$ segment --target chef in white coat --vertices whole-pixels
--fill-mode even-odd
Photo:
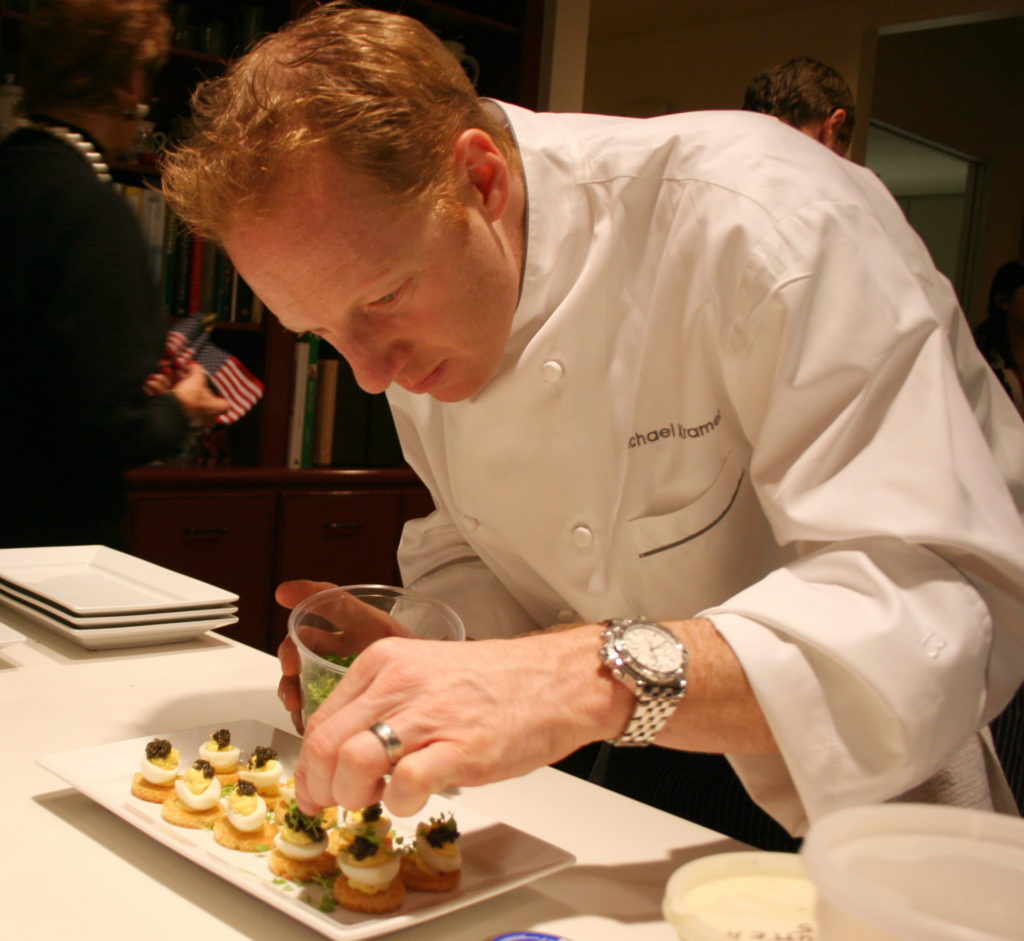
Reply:
[[[175,206],[196,229],[222,240],[240,272],[288,329],[317,333],[341,351],[365,390],[388,393],[407,459],[431,491],[437,512],[406,527],[399,555],[406,582],[455,606],[477,643],[457,645],[387,638],[366,650],[308,727],[296,778],[303,809],[386,801],[398,813],[413,813],[433,790],[511,777],[600,740],[724,755],[752,799],[794,836],[831,808],[908,796],[1013,811],[984,731],[1024,677],[1024,425],[977,352],[951,288],[876,177],[770,117],[744,113],[694,113],[646,120],[537,113],[478,100],[431,34],[399,16],[327,6],[288,28],[245,57],[198,114],[200,133],[168,166],[164,183]],[[283,699],[296,711],[294,651],[283,649]],[[689,782],[681,764],[665,766],[683,814]],[[367,92],[364,74],[388,72],[396,88]],[[319,586],[295,582],[278,590],[286,605]],[[388,146],[367,146],[376,127]]]

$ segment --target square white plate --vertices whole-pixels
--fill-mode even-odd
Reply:
[[[178,642],[190,639],[208,631],[225,627],[237,622],[238,618],[233,616],[221,618],[107,627],[81,628],[73,626],[55,618],[36,608],[6,594],[0,593],[0,608],[10,608],[36,623],[84,648],[93,650],[149,646]]]
[[[234,851],[217,844],[210,831],[179,828],[162,821],[160,805],[139,800],[130,794],[130,781],[144,753],[145,745],[154,737],[166,738],[180,751],[183,765],[192,761],[215,728],[229,728],[233,742],[247,755],[258,745],[271,745],[290,775],[298,758],[300,738],[254,720],[239,720],[180,731],[157,732],[150,736],[36,758],[38,763],[149,836],[215,874],[335,941],[372,938],[424,922],[511,890],[575,863],[575,856],[532,835],[458,805],[457,798],[432,797],[421,813],[412,818],[392,818],[395,831],[409,840],[418,821],[450,811],[454,814],[460,832],[463,866],[460,887],[452,893],[408,892],[402,908],[394,914],[379,916],[363,915],[338,907],[332,912],[321,912],[318,907],[323,890],[319,885],[294,883],[274,876],[267,867],[267,855]]]
[[[84,628],[123,626],[133,626],[158,622],[180,622],[190,620],[207,620],[224,618],[236,614],[238,609],[236,605],[226,605],[208,608],[192,608],[135,613],[120,615],[73,615],[35,595],[20,590],[0,579],[0,600],[5,597],[11,598],[39,611],[67,625]]]
[[[0,577],[22,591],[37,595],[74,615],[111,615],[235,604],[239,596],[201,581],[105,546],[104,545],[0,549]]]

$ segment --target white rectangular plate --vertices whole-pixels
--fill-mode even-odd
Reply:
[[[246,756],[256,745],[271,745],[290,775],[298,757],[300,738],[254,720],[239,720],[180,731],[160,732],[140,738],[36,758],[37,762],[104,807],[174,851],[328,937],[342,941],[372,938],[424,922],[511,890],[575,863],[575,856],[532,835],[458,805],[457,799],[433,796],[423,810],[413,818],[392,818],[395,831],[410,840],[417,822],[449,811],[454,814],[460,832],[463,867],[460,887],[452,893],[437,894],[408,891],[403,907],[393,915],[367,916],[337,907],[332,913],[321,912],[317,906],[324,891],[318,884],[299,884],[279,879],[269,872],[266,855],[234,851],[218,845],[209,830],[191,830],[170,825],[161,819],[161,805],[142,801],[130,795],[130,781],[144,753],[146,743],[155,737],[166,738],[180,751],[183,765],[194,759],[200,746],[217,727],[230,729],[233,741]]]
[[[25,636],[4,624],[0,624],[0,648],[13,644],[25,641]]]
[[[209,608],[191,608],[127,614],[123,615],[92,615],[80,616],[71,614],[39,597],[20,590],[0,580],[0,597],[12,598],[70,626],[85,628],[125,626],[133,626],[158,622],[179,622],[189,620],[207,620],[224,618],[235,614],[238,609],[236,605],[226,605]]]
[[[190,639],[204,633],[237,623],[238,618],[233,616],[214,619],[192,620],[106,627],[79,628],[52,617],[40,610],[4,593],[0,593],[0,609],[8,608],[17,612],[36,623],[84,648],[92,650],[149,646],[178,642]]]
[[[0,549],[0,577],[19,589],[38,596],[75,615],[113,615],[153,611],[208,607],[238,602],[238,596],[201,581],[105,546],[104,545]]]

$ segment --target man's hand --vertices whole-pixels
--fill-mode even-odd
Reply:
[[[453,785],[477,785],[516,776],[558,760],[585,743],[620,732],[632,710],[633,695],[600,668],[598,657],[600,626],[588,625],[575,630],[542,636],[460,643],[387,638],[374,643],[357,658],[341,682],[310,719],[296,771],[298,802],[306,813],[336,804],[358,808],[382,799],[393,813],[405,816],[419,811],[430,795]],[[379,739],[368,729],[376,722],[387,722],[402,741],[402,757],[392,769]]]
[[[621,734],[637,703],[626,685],[617,681],[598,659],[602,625],[586,624],[566,630],[536,633],[513,639],[456,643],[386,637],[364,650],[309,722],[296,770],[297,798],[302,811],[312,813],[334,804],[358,808],[382,800],[397,816],[417,813],[431,794],[455,785],[475,786],[517,776],[560,759],[585,744]],[[657,744],[691,751],[764,755],[778,751],[774,738],[737,658],[709,619],[697,618],[663,622],[682,639],[690,651],[689,692],[657,737]],[[386,722],[402,742],[401,757],[392,768],[381,742],[369,728],[376,722]]]

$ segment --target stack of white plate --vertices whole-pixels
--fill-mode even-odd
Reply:
[[[237,595],[198,580],[102,545],[0,549],[0,605],[6,606],[87,649],[143,646],[181,641],[237,622]]]

